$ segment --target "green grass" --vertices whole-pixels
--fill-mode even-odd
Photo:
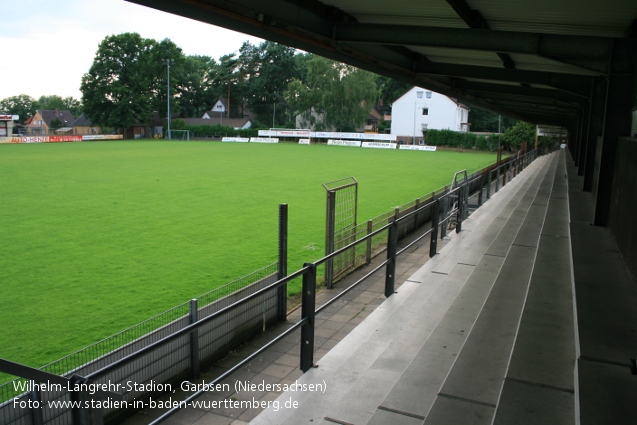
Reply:
[[[0,145],[0,324],[0,357],[38,367],[257,269],[276,261],[278,204],[289,203],[289,272],[299,269],[304,262],[320,258],[323,252],[325,207],[323,183],[354,175],[359,182],[359,220],[366,220],[449,183],[454,172],[461,169],[477,170],[495,161],[494,153],[475,153],[396,151],[320,146],[237,144],[227,143],[126,141],[91,143]]]

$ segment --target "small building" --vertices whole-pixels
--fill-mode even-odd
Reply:
[[[31,136],[45,136],[51,134],[58,134],[71,133],[73,129],[72,124],[73,126],[75,119],[69,110],[60,110],[56,109],[54,110],[36,110],[36,113],[25,123],[26,135]]]
[[[446,129],[454,131],[465,132],[469,130],[468,115],[470,109],[457,101],[444,95],[419,87],[414,87],[392,103],[392,116],[391,134],[411,138],[416,140],[425,138],[426,131],[430,129],[442,130]]]
[[[11,137],[14,132],[14,122],[16,122],[20,119],[18,115],[6,114],[0,114],[0,137]]]
[[[82,114],[72,123],[73,130],[73,134],[78,135],[89,135],[100,134],[101,130],[100,127],[93,125],[90,119],[83,114]]]

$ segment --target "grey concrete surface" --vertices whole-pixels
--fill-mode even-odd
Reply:
[[[480,365],[471,364],[472,352],[490,345],[503,345],[499,340],[505,334],[508,346],[499,355],[500,381],[490,392],[490,400],[497,401],[503,381],[515,334],[531,274],[538,243],[533,246],[512,245],[522,226],[539,242],[542,218],[524,224],[527,213],[545,215],[553,176],[545,178],[548,170],[556,168],[548,158],[540,158],[535,164],[507,185],[463,224],[464,232],[452,235],[445,249],[410,277],[401,288],[322,359],[319,368],[308,371],[298,382],[327,382],[329,389],[326,394],[299,393],[281,395],[294,397],[303,408],[278,412],[268,409],[254,419],[253,424],[286,424],[315,423],[327,419],[341,423],[363,424],[392,423],[421,423],[425,418],[433,423],[490,423],[496,405],[483,400],[462,400],[467,386],[475,397],[485,381],[479,379],[471,385],[466,384],[466,369],[478,374],[490,368],[483,361],[495,358],[491,355],[479,355]],[[478,319],[507,328],[498,333],[486,326],[475,334]],[[460,363],[456,361],[468,343],[467,358]],[[417,294],[432,283],[427,292],[428,298]],[[486,338],[496,342],[479,345],[479,340]],[[501,320],[502,314],[515,316],[512,320]],[[532,205],[539,192],[542,202]],[[477,334],[475,345],[468,340]],[[452,394],[444,394],[445,384]],[[458,380],[453,377],[453,370],[457,370]],[[469,417],[477,418],[476,422],[467,421]],[[391,313],[384,312],[386,303]],[[501,289],[494,288],[499,280]],[[451,417],[457,417],[458,421],[449,421]],[[520,280],[520,285],[509,284]]]

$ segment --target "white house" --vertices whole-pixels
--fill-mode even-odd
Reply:
[[[469,108],[446,96],[420,87],[414,87],[392,103],[392,115],[391,134],[423,140],[423,130],[434,129],[439,130],[446,129],[456,131],[468,131],[468,120]]]

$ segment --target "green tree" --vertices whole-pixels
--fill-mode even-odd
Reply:
[[[294,79],[298,79],[300,76],[296,68],[295,49],[269,41],[265,41],[258,46],[245,42],[240,51],[239,66],[241,74],[245,76],[247,105],[257,116],[259,121],[267,126],[271,125],[273,118],[276,124],[285,121],[284,113],[287,107],[283,94],[290,82]]]
[[[318,56],[315,56],[307,62],[307,81],[293,80],[288,86],[285,96],[292,109],[302,115],[301,127],[309,127],[318,130],[354,131],[365,124],[365,120],[373,107],[379,93],[376,86],[374,74]]]
[[[471,131],[476,132],[486,132],[497,133],[499,129],[503,133],[509,128],[515,125],[516,121],[512,119],[484,109],[478,108],[472,108],[469,115],[469,120],[471,123]]]
[[[376,75],[376,83],[378,88],[380,92],[379,99],[383,100],[384,104],[388,104],[393,102],[399,98],[403,95],[412,87],[410,84],[391,78],[379,75]]]
[[[213,89],[214,74],[217,64],[215,60],[207,56],[196,56],[186,56],[183,66],[181,77],[178,83],[177,88],[179,96],[178,100],[181,107],[182,116],[187,117],[200,117],[208,109],[212,107],[214,102],[217,100]]]
[[[100,44],[92,65],[88,72],[83,76],[81,88],[85,114],[97,125],[104,127],[129,127],[137,123],[145,124],[149,122],[154,110],[159,110],[165,117],[167,96],[166,89],[166,66],[162,64],[161,59],[175,59],[175,71],[178,71],[183,61],[183,53],[168,39],[158,42],[151,39],[145,39],[136,33],[124,33],[106,37]],[[171,96],[179,80],[179,71],[175,73],[174,81],[171,73]]]
[[[81,101],[71,96],[64,98],[58,95],[52,95],[48,96],[42,96],[37,100],[40,105],[39,109],[46,110],[69,110],[74,117],[78,117],[82,112],[82,108]]]
[[[504,143],[509,150],[519,149],[523,142],[528,142],[529,149],[532,147],[535,139],[536,129],[534,125],[519,120],[514,126],[507,129],[504,135]]]
[[[27,119],[35,114],[36,110],[40,108],[39,102],[33,98],[24,94],[10,97],[0,100],[0,111],[13,115],[18,115],[20,122],[24,122]]]

